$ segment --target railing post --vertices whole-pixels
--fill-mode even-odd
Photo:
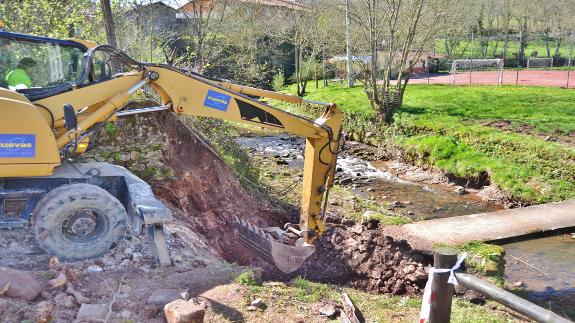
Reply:
[[[431,301],[429,323],[441,323],[450,322],[450,319],[452,300],[454,293],[454,285],[447,283],[451,272],[445,272],[441,273],[433,272],[433,284],[431,288]],[[448,248],[438,248],[434,250],[434,269],[451,269],[456,264],[457,260],[458,250],[453,248]]]

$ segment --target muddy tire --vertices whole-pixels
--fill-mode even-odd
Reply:
[[[39,201],[34,210],[32,225],[34,234],[38,243],[43,250],[64,260],[78,260],[96,257],[105,253],[115,246],[127,229],[127,214],[122,204],[113,196],[102,188],[88,184],[73,184],[59,187],[50,191]]]

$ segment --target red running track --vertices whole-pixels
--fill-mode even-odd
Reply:
[[[502,83],[506,85],[546,86],[559,87],[564,87],[575,88],[575,70],[571,71],[560,71],[538,70],[522,70],[518,71],[510,70],[503,71],[503,78]],[[456,73],[454,85],[498,85],[498,71],[479,71],[468,73]],[[422,75],[413,75],[409,82],[411,84],[452,84],[452,76],[448,74],[424,74]]]

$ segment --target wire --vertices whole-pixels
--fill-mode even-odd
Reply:
[[[51,118],[51,128],[54,129],[55,127],[55,119],[54,115],[50,109],[43,105],[38,103],[32,103],[35,105],[46,110],[49,114]]]

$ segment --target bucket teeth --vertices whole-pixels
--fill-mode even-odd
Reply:
[[[271,263],[275,263],[272,254],[271,237],[262,229],[251,224],[236,217],[236,227],[239,232],[240,242],[247,248],[263,259]]]
[[[300,239],[295,246],[288,245],[274,240],[271,235],[264,230],[236,217],[236,226],[239,232],[240,242],[247,248],[263,259],[273,264],[280,270],[285,273],[290,273],[300,268],[308,257],[314,253],[315,249],[313,245],[306,244]],[[275,232],[280,231],[279,228],[273,228]]]

